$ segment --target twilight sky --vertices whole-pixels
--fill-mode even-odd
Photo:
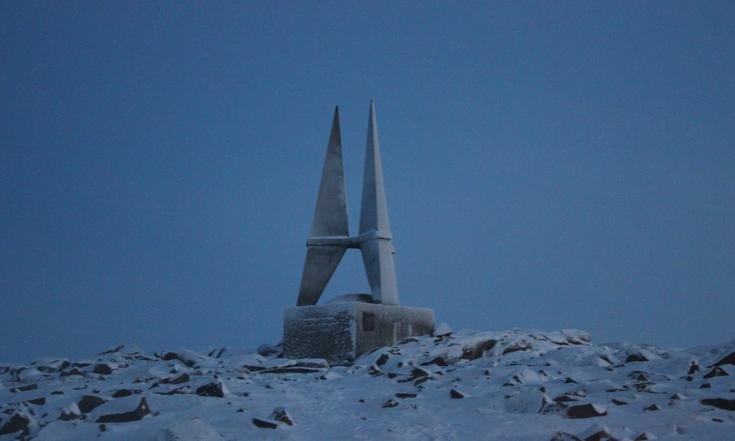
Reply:
[[[116,343],[135,343],[148,350],[253,345],[279,340],[283,309],[295,303],[333,106],[340,104],[351,230],[357,230],[369,98],[375,98],[402,304],[431,307],[454,328],[500,330],[514,327],[586,329],[596,341],[630,341],[682,347],[734,339],[735,287],[735,2],[400,2],[271,2],[70,3],[0,2],[0,361],[26,361],[39,356],[89,356]],[[322,299],[369,290],[358,251],[347,254]]]

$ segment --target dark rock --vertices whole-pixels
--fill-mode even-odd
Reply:
[[[625,405],[629,404],[628,403],[628,402],[615,398],[611,400],[612,403],[618,406]]]
[[[274,345],[268,344],[261,344],[257,349],[257,353],[262,356],[267,357],[274,357],[279,356],[282,352],[282,348]]]
[[[559,403],[570,402],[574,402],[578,400],[566,394],[564,394],[554,398],[553,401]]]
[[[95,408],[104,403],[108,401],[98,396],[92,395],[84,395],[81,399],[77,404],[82,413],[89,413]]]
[[[660,411],[661,409],[661,407],[657,404],[654,403],[644,408],[643,411]]]
[[[142,397],[136,408],[128,412],[103,415],[97,418],[96,423],[116,423],[131,422],[140,420],[147,415],[151,413],[145,397]]]
[[[434,364],[441,367],[447,367],[448,365],[447,361],[444,358],[440,357],[435,357],[435,358],[429,361],[420,364],[423,366],[426,366]]]
[[[37,385],[35,384],[28,384],[28,385],[11,388],[10,391],[14,393],[21,392],[29,391],[37,389]]]
[[[75,376],[83,376],[84,374],[82,371],[75,367],[68,370],[61,372],[60,377]]]
[[[417,394],[413,393],[404,393],[398,392],[400,393],[396,393],[396,397],[401,399],[412,398],[416,398]]]
[[[390,399],[384,403],[382,407],[385,408],[392,408],[398,406],[399,403],[391,399]]]
[[[470,360],[474,360],[479,358],[483,356],[485,352],[493,349],[497,342],[498,341],[491,339],[487,339],[489,340],[484,340],[472,345],[464,347],[463,350],[462,359]]]
[[[735,411],[735,399],[713,398],[707,398],[700,401],[703,405],[713,406],[721,409],[731,411]]]
[[[25,415],[18,413],[14,413],[11,417],[0,429],[0,435],[15,433],[21,431],[26,432],[31,421],[29,417]]]
[[[582,439],[574,435],[564,432],[557,432],[551,437],[549,441],[583,441]]]
[[[113,398],[121,398],[129,396],[135,394],[140,394],[142,391],[139,389],[120,389],[115,391],[112,395]]]
[[[638,362],[646,362],[650,361],[643,355],[639,353],[635,353],[628,355],[625,360],[625,363]]]
[[[277,423],[257,418],[252,418],[251,422],[255,426],[259,428],[270,429],[275,429],[278,427]]]
[[[429,377],[430,375],[431,374],[427,371],[423,369],[419,368],[414,368],[411,373],[407,378],[398,381],[401,382],[408,382],[425,377]]]
[[[293,420],[291,417],[283,407],[276,407],[271,414],[269,418],[276,421],[286,424],[290,426],[294,424]]]
[[[451,389],[450,392],[450,397],[453,399],[461,399],[465,397],[465,394],[455,389]]]
[[[530,350],[532,346],[530,343],[524,340],[512,343],[505,348],[502,353],[504,355],[515,352],[520,351]]]
[[[187,372],[182,374],[176,377],[167,378],[161,381],[162,384],[179,384],[184,383],[190,381],[190,377]]]
[[[692,360],[690,363],[687,374],[688,376],[692,376],[700,370],[700,367],[696,360]]]
[[[155,394],[168,396],[182,394],[187,394],[191,393],[191,388],[188,386],[184,386],[182,387],[177,388],[164,392],[154,392],[157,393]]]
[[[564,383],[567,384],[577,384],[577,382],[571,378],[570,377],[566,377]]]
[[[589,403],[587,404],[571,406],[567,409],[567,416],[572,419],[587,418],[605,416],[607,413],[606,408]]]
[[[113,370],[111,366],[105,363],[100,363],[95,365],[93,372],[94,373],[102,375],[108,375],[112,374]]]
[[[193,367],[197,362],[189,355],[182,352],[167,352],[162,355],[156,354],[160,358],[165,361],[177,360],[189,367]]]
[[[41,398],[32,399],[25,401],[28,403],[36,405],[41,405],[45,404],[46,398],[44,397],[39,397]]]
[[[386,364],[390,357],[386,354],[381,354],[379,358],[376,360],[375,365],[380,366],[382,366]]]
[[[634,437],[634,441],[648,441],[656,439],[656,437],[647,432],[644,432],[640,434],[635,438]]]
[[[715,363],[714,366],[720,366],[728,364],[733,365],[735,365],[735,352],[731,352],[731,353],[727,355]]]
[[[728,376],[728,374],[725,370],[718,366],[715,366],[706,374],[704,376],[705,379],[722,376]]]
[[[612,436],[606,428],[602,428],[596,432],[591,434],[584,438],[584,441],[619,441]]]
[[[76,403],[72,403],[72,404],[63,409],[58,419],[64,421],[69,421],[79,419],[83,419],[84,417],[81,411]]]
[[[225,394],[226,390],[221,382],[217,381],[203,385],[197,388],[195,392],[198,396],[217,397],[222,398]]]
[[[63,395],[64,393],[64,392],[60,390],[55,390],[57,391],[52,391],[51,394],[54,395]]]

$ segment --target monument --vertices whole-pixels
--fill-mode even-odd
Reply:
[[[359,232],[357,236],[350,236],[348,226],[339,117],[339,108],[335,108],[310,235],[307,241],[307,252],[296,307],[286,309],[284,320],[284,356],[291,358],[323,358],[332,363],[348,362],[378,347],[394,344],[407,337],[429,334],[434,330],[434,314],[431,309],[400,306],[399,302],[392,241],[387,206],[374,104],[370,102]],[[371,294],[346,294],[320,306],[317,303],[347,249],[360,249],[371,290]]]

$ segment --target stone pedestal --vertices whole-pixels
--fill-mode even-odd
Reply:
[[[292,307],[286,310],[284,320],[284,356],[290,358],[323,358],[334,364],[352,361],[361,355],[379,347],[392,345],[407,337],[431,334],[434,328],[434,313],[432,309],[369,303],[357,301],[345,301],[321,305]]]

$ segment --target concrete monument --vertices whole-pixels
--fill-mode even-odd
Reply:
[[[358,236],[349,236],[338,107],[335,110],[311,229],[307,244],[307,253],[296,307],[286,309],[284,324],[284,356],[294,358],[324,358],[333,363],[349,361],[380,346],[391,345],[407,337],[432,333],[434,326],[434,313],[431,309],[400,306],[393,255],[395,251],[392,244],[374,105],[371,101],[369,113],[360,223]],[[316,305],[330,279],[346,251],[353,247],[361,251],[371,293],[344,295],[324,305]]]

